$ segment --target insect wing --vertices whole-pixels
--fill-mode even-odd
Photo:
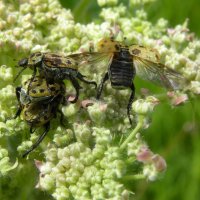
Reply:
[[[35,104],[30,104],[26,105],[26,106],[22,111],[22,116],[21,114],[22,119],[26,121],[28,123],[34,126],[40,126],[45,124],[53,118],[55,116],[52,113],[52,106],[49,104],[45,104],[37,103]]]
[[[156,49],[150,48],[145,47],[137,45],[132,45],[129,47],[129,51],[131,55],[142,58],[146,60],[148,60],[155,63],[159,63],[160,61],[160,55]]]
[[[64,68],[77,69],[78,65],[78,62],[75,60],[70,56],[66,56],[59,54],[48,53],[44,54],[43,60],[43,64],[48,67],[51,68]]]
[[[142,46],[132,45],[129,50],[130,52],[133,56],[133,62],[136,69],[136,74],[142,79],[150,81],[154,83],[173,90],[180,89],[182,88],[185,82],[184,78],[177,72],[160,63],[160,56],[157,50],[148,48],[140,47]]]
[[[79,72],[83,74],[83,75],[87,75],[87,77],[94,76],[92,75],[96,73],[100,74],[104,74],[106,72],[112,61],[113,55],[113,53],[105,53],[94,52],[90,53],[86,53],[76,54],[71,55],[73,59],[75,59],[79,64]]]
[[[22,88],[20,92],[20,102],[25,105],[29,103],[33,103],[50,99],[53,99],[60,94],[65,92],[65,86],[63,82],[55,83],[47,83],[45,78],[38,76],[36,76],[31,82],[31,79],[30,79],[26,81],[22,84]],[[29,92],[27,93],[28,90]],[[29,90],[28,89],[29,86]]]

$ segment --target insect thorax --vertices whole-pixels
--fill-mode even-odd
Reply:
[[[31,54],[31,55],[28,60],[28,65],[30,68],[40,66],[43,58],[43,54],[40,52],[35,53]]]
[[[71,76],[76,77],[78,72],[76,69],[67,68],[55,67],[56,68],[46,66],[43,62],[42,64],[42,68],[39,70],[41,75],[50,80],[62,81],[63,79],[67,79]]]
[[[111,83],[112,87],[115,87],[119,89],[123,89],[131,86],[133,79],[135,75],[135,70],[132,57],[129,52],[128,49],[124,48],[123,48],[118,52],[114,53],[114,55],[113,60],[110,66],[109,72],[109,76]]]

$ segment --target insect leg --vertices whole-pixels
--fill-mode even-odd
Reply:
[[[99,99],[101,95],[103,89],[104,83],[108,80],[109,76],[108,77],[108,72],[104,75],[103,79],[102,79],[100,84],[97,89],[97,94],[96,98]]]
[[[9,117],[5,119],[5,123],[9,120],[16,119],[20,114],[22,110],[22,107],[20,101],[20,95],[21,87],[16,87],[16,90],[15,91],[18,102],[19,103],[18,108],[14,116],[15,117]]]
[[[81,87],[76,79],[71,75],[69,75],[69,78],[72,84],[76,91],[76,95],[74,100],[72,101],[71,102],[71,103],[75,103],[78,99],[79,95],[79,89],[81,89]]]
[[[44,77],[46,81],[46,85],[49,93],[52,94],[52,92],[49,87],[49,80],[45,77]]]
[[[18,102],[20,103],[20,92],[22,87],[16,87],[15,91]]]
[[[30,149],[25,152],[22,156],[24,158],[31,152],[36,148],[37,148],[37,147],[42,141],[48,132],[50,128],[50,122],[47,123],[43,126],[45,126],[45,130],[41,136],[40,136],[36,142],[37,143],[34,143]]]
[[[64,116],[61,110],[58,109],[57,111],[60,115],[60,123],[63,127],[67,127],[66,126],[64,122]],[[67,123],[68,125],[68,122]]]
[[[15,114],[13,118],[7,118],[6,121],[12,119],[16,119],[20,114],[22,110],[20,106],[17,110],[17,112]]]
[[[48,73],[46,69],[44,62],[42,66],[43,68],[42,67],[43,71],[42,69],[43,73],[41,71],[40,74],[41,72],[41,77],[45,79],[46,81],[46,85],[48,90],[51,95],[52,93],[52,92],[49,87],[49,83],[53,81],[52,77],[48,77]]]
[[[83,82],[89,84],[93,84],[95,86],[95,90],[97,87],[97,83],[94,81],[89,81],[83,78],[87,77],[78,72],[77,74],[77,78]]]
[[[134,99],[135,93],[135,87],[133,83],[132,83],[130,87],[131,91],[131,93],[127,107],[127,113],[130,124],[132,124],[132,121],[130,116],[130,112],[132,104]]]
[[[10,119],[16,119],[20,114],[22,110],[22,108],[20,102],[20,95],[21,87],[16,87],[16,91],[15,89],[17,99],[19,103],[19,105],[17,111],[14,116],[13,118],[8,118],[6,121]]]
[[[33,72],[33,74],[30,80],[27,91],[27,94],[29,94],[29,92],[30,86],[34,79],[36,75],[37,69],[36,71],[36,67],[34,67]]]
[[[31,134],[35,132],[35,128],[34,130],[32,124],[30,127],[30,132]]]

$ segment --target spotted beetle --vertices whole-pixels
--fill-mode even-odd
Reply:
[[[40,76],[35,76],[34,79],[29,79],[22,84],[22,87],[18,87],[16,88],[16,92],[20,93],[20,103],[25,105],[26,104],[33,103],[46,100],[47,104],[48,103],[57,96],[62,93],[63,97],[65,94],[65,86],[63,82],[55,83],[47,82],[46,79]],[[29,91],[28,89],[29,86]]]
[[[81,89],[81,87],[78,82],[77,79],[78,79],[83,82],[88,84],[92,84],[96,87],[98,86],[97,85],[95,81],[90,81],[86,80],[84,75],[81,74],[78,70],[78,68],[81,61],[82,63],[82,58],[81,54],[75,54],[78,56],[65,56],[53,53],[44,53],[39,52],[31,54],[28,58],[21,59],[18,63],[18,65],[23,68],[22,69],[15,78],[15,81],[19,75],[22,71],[28,67],[33,70],[33,74],[32,79],[33,80],[36,75],[38,69],[40,75],[45,77],[48,81],[52,81],[59,82],[65,79],[69,79],[71,82],[76,91],[76,96],[72,103],[77,101],[77,100],[79,96],[79,89]]]
[[[50,122],[52,118],[55,118],[58,112],[62,115],[61,116],[60,121],[63,126],[63,115],[61,111],[59,109],[59,105],[65,103],[65,92],[64,94],[65,88],[63,82],[62,85],[58,86],[58,83],[52,84],[49,85],[49,88],[57,88],[57,91],[55,90],[52,91],[51,95],[47,92],[49,92],[46,85],[45,84],[37,86],[37,83],[45,83],[46,81],[44,78],[43,81],[40,77],[36,77],[33,80],[29,93],[23,93],[23,88],[21,87],[17,87],[16,90],[16,95],[19,103],[19,107],[14,117],[15,118],[19,116],[21,116],[22,120],[26,121],[29,124],[30,128],[30,133],[33,133],[35,128],[39,127],[44,126],[45,130],[44,131],[39,137],[36,142],[32,146],[32,147],[23,154],[23,157],[25,157],[37,147],[42,141],[48,132],[50,128]],[[40,91],[41,86],[44,86],[42,87],[46,92],[46,93]],[[30,79],[24,84],[26,85],[29,83]],[[34,88],[36,92],[31,92]]]
[[[30,149],[25,152],[22,156],[25,157],[37,147],[42,141],[50,129],[50,120],[56,117],[56,113],[59,111],[62,114],[58,109],[59,103],[59,96],[58,96],[49,104],[44,104],[40,102],[29,104],[25,105],[21,111],[21,115],[22,120],[26,121],[30,127],[30,133],[32,133],[35,131],[34,128],[44,126],[45,130],[44,131],[39,137],[36,142],[32,145]]]

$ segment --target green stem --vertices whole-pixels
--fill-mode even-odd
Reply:
[[[136,161],[136,157],[131,157],[127,159],[126,162],[127,164],[131,164],[134,163],[135,159]]]
[[[140,130],[143,125],[144,120],[144,116],[138,116],[140,117],[139,120],[138,124],[137,125],[126,139],[121,145],[120,148],[121,150],[125,149],[128,143],[132,140],[133,140],[133,139],[138,131]]]
[[[122,178],[121,179],[122,181],[126,181],[139,180],[143,179],[146,177],[142,174],[137,174],[135,175],[129,175],[125,176]]]

